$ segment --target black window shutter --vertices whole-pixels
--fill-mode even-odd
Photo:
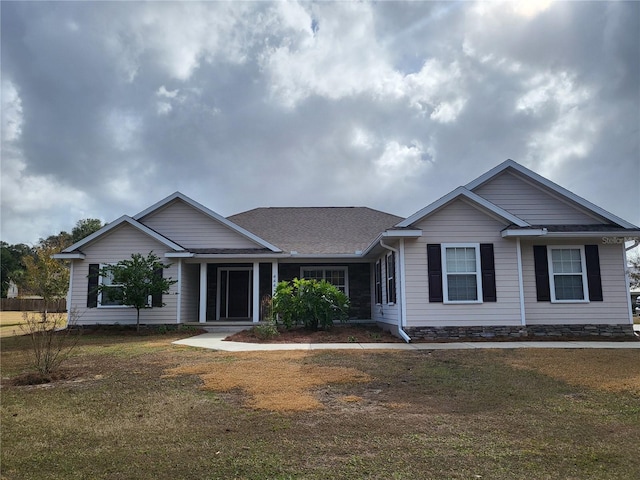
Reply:
[[[441,248],[440,244],[428,244],[427,247],[428,274],[429,292],[429,302],[443,302],[442,266],[441,263]]]
[[[162,307],[163,305],[162,298],[162,294],[160,293],[152,296],[152,307]],[[159,268],[154,271],[154,275],[157,277],[162,278],[163,276],[163,268]]]
[[[496,302],[497,300],[494,252],[493,244],[480,244],[480,257],[482,281],[482,293],[484,302]]]
[[[598,245],[585,245],[585,253],[587,276],[589,295],[589,301],[603,301],[599,256]]]
[[[538,245],[533,246],[534,260],[534,266],[536,282],[537,301],[551,301],[547,254],[547,246],[543,246]]]
[[[89,264],[88,285],[87,308],[96,308],[98,303],[98,292],[99,270],[99,264]]]

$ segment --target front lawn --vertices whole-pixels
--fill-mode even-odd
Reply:
[[[186,335],[180,332],[139,336],[128,333],[83,335],[72,359],[65,365],[63,381],[37,386],[12,386],[8,380],[26,370],[26,339],[22,337],[2,338],[1,441],[2,479],[328,479],[405,479],[444,478],[529,479],[640,478],[640,456],[636,455],[640,429],[640,352],[636,350],[590,350],[356,351],[329,351],[228,353],[173,346],[170,342]]]

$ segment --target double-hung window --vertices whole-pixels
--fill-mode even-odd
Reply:
[[[382,262],[379,258],[375,265],[375,304],[382,304]]]
[[[347,267],[301,267],[301,278],[310,279],[314,279],[319,281],[324,280],[333,285],[348,296],[348,272]]]
[[[443,299],[445,303],[482,303],[481,282],[480,255],[479,244],[443,244],[441,252],[442,257],[443,289]]]
[[[396,302],[396,295],[395,272],[395,254],[396,253],[392,252],[386,256],[386,263],[387,285],[386,291],[387,295],[387,303],[391,304]]]
[[[548,260],[551,298],[551,302],[577,302],[589,300],[587,288],[586,265],[584,248],[580,246],[548,246]]]
[[[121,298],[119,294],[122,290],[122,285],[115,283],[111,272],[106,271],[104,275],[100,276],[100,282],[103,287],[98,296],[98,304],[103,307],[107,306],[110,307],[123,305]]]

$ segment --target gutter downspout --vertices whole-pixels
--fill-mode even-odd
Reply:
[[[404,303],[405,301],[404,280],[404,240],[400,239],[401,252],[394,248],[384,243],[384,239],[380,239],[380,246],[395,253],[399,259],[399,275],[395,275],[400,288],[400,301],[398,305],[399,309],[399,313],[398,332],[401,337],[406,343],[410,343],[411,339],[403,329],[406,323]]]
[[[638,247],[636,246],[640,245],[640,240],[634,240],[634,241],[633,245],[629,246],[630,247],[625,247],[625,251],[628,251],[632,249]]]

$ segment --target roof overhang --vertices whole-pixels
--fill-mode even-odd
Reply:
[[[362,252],[362,257],[370,254],[380,246],[380,242],[385,239],[396,239],[413,238],[417,238],[421,237],[423,233],[421,229],[390,229],[392,230],[387,230],[378,235],[370,245]]]
[[[72,252],[68,253],[60,253],[52,255],[52,258],[57,259],[68,260],[83,259],[87,256],[86,255],[80,252]]]
[[[566,232],[568,231],[550,231],[546,228],[534,229],[527,229],[509,228],[501,231],[501,237],[506,238],[541,237],[542,236],[549,238],[594,238],[609,239],[623,239],[622,242],[610,242],[613,243],[623,243],[625,240],[632,241],[640,238],[640,230],[612,231],[605,231],[581,230]]]

